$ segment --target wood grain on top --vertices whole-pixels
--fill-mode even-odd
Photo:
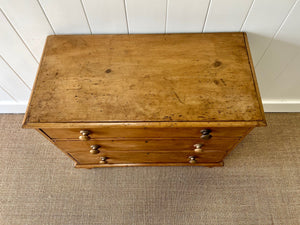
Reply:
[[[264,117],[258,92],[252,73],[248,54],[243,33],[212,33],[208,34],[167,34],[135,35],[68,35],[48,36],[43,56],[25,119],[24,124],[32,123],[115,122],[158,122],[179,121],[194,122],[243,121],[263,121]]]

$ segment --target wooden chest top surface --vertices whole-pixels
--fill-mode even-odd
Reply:
[[[24,127],[41,126],[47,123],[97,123],[118,122],[122,123],[145,122],[254,122],[264,124],[265,120],[246,38],[245,33],[210,33],[208,34],[168,34],[136,35],[61,35],[48,37],[28,108],[24,121]]]

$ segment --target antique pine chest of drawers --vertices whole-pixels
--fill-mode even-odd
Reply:
[[[29,104],[23,123],[23,127],[36,129],[76,162],[74,167],[83,168],[125,166],[222,166],[224,157],[255,127],[266,125],[264,114],[247,40],[246,33],[209,33],[205,34],[154,34],[124,35],[66,35],[48,36]]]

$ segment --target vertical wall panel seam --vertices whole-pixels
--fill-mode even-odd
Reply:
[[[255,1],[256,0],[253,0],[247,12],[243,22],[240,28],[240,30],[241,32],[244,25],[247,20],[250,13],[250,10],[251,12],[254,5]]]
[[[88,28],[89,26],[90,34],[92,34],[92,30],[90,25],[86,11],[82,0],[80,0],[81,5],[85,18],[87,22]]]
[[[31,90],[31,88],[27,84],[21,77],[10,65],[2,56],[1,54],[0,57],[7,65],[14,73],[22,82],[29,90],[30,92]]]
[[[202,28],[202,32],[204,32],[206,26],[207,20],[211,5],[213,0],[210,0],[208,5],[205,17],[204,22]]]
[[[51,23],[50,22],[50,21],[47,15],[46,14],[44,9],[40,3],[39,0],[36,0],[39,6],[47,21],[52,30],[53,34],[56,34],[54,29]]]
[[[127,5],[127,1],[125,0],[123,0],[124,8],[125,12],[125,16],[127,28],[127,33],[129,34],[130,33],[129,26],[128,11]]]
[[[169,0],[166,0],[166,4],[165,17],[165,33],[167,33],[167,29],[168,19],[168,14]]]
[[[287,14],[280,26],[276,32],[273,36],[267,47],[264,51],[262,55],[256,64],[255,67],[257,67],[265,55],[267,51],[271,45],[272,43],[279,33],[284,25],[286,21],[296,6],[299,1],[300,0],[297,0],[293,5]]]
[[[12,100],[15,100],[13,101],[18,102],[13,96],[0,85],[0,89],[4,91],[8,96],[12,98]]]
[[[34,55],[26,43],[21,36],[17,31],[16,29],[10,21],[9,19],[1,8],[0,7],[0,12],[2,13],[9,24],[14,31],[22,42],[32,56],[34,60],[35,60],[38,65],[39,63],[39,62]]]

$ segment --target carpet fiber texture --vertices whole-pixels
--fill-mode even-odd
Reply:
[[[71,160],[36,131],[20,128],[23,115],[0,115],[0,127],[1,131],[0,146],[0,225],[19,225],[30,224],[43,225],[47,224],[78,225],[84,224],[123,225],[192,225],[200,224],[227,225],[239,224],[244,225],[269,224],[300,225],[300,114],[293,113],[287,114],[271,113],[267,115],[268,128],[255,128],[244,140],[225,160],[225,166],[212,168],[196,167],[142,167],[86,169],[75,169]]]

